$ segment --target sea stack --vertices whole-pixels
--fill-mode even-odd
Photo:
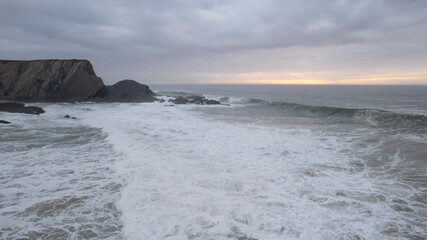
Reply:
[[[118,82],[115,84],[110,86],[106,86],[95,98],[91,99],[91,101],[102,102],[153,102],[159,100],[155,96],[156,94],[152,92],[148,86],[137,82],[133,80],[126,79]]]
[[[89,60],[79,60],[75,59],[67,60],[56,60],[40,60],[26,61],[0,60],[0,98],[28,102],[57,102],[86,101],[95,96],[105,88],[101,78],[97,77]]]
[[[24,102],[83,102],[87,101],[100,102],[151,102],[156,101],[155,94],[151,91],[147,85],[141,84],[133,80],[123,80],[111,86],[105,86],[101,78],[96,75],[91,64],[88,60],[79,60],[75,59],[67,60],[55,60],[38,60],[28,61],[0,60],[0,99]]]

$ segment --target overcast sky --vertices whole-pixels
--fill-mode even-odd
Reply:
[[[97,74],[107,83],[113,83],[126,78],[149,84],[170,83],[279,83],[386,84],[427,84],[427,0],[221,0],[186,0],[158,1],[129,0],[125,1],[107,0],[0,0],[0,59],[90,59]]]

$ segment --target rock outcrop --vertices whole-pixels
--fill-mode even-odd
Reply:
[[[0,60],[0,98],[29,102],[53,102],[86,101],[92,97],[96,96],[105,87],[101,79],[97,77],[89,60],[74,60],[42,60],[24,61]]]
[[[27,102],[82,102],[86,101],[101,102],[144,102],[165,101],[162,99],[156,99],[156,94],[151,91],[147,85],[141,84],[133,80],[123,80],[111,86],[105,86],[101,78],[97,77],[89,60],[73,60],[40,60],[26,61],[0,60],[0,100],[9,100]],[[218,101],[214,100],[210,100],[200,96],[190,96],[188,97],[177,97],[168,101],[177,104],[188,104],[211,105],[222,104]],[[17,106],[21,103],[13,103],[18,105],[10,106],[11,111],[28,113],[32,111],[29,107]],[[39,114],[38,110],[34,110],[34,113]]]
[[[71,117],[71,116],[67,114],[63,117],[69,119],[78,119],[75,117]]]
[[[20,113],[33,114],[39,115],[40,114],[45,112],[42,108],[33,106],[26,106],[22,103],[15,102],[11,101],[0,101],[0,112]]]
[[[95,97],[90,101],[103,102],[153,102],[159,100],[155,98],[155,94],[151,91],[147,85],[141,84],[133,80],[122,80],[111,86],[107,86]]]
[[[207,99],[205,97],[199,96],[190,96],[186,97],[177,97],[174,99],[169,99],[169,102],[171,102],[175,104],[188,104],[207,105],[218,105],[222,104],[220,102],[215,100]]]

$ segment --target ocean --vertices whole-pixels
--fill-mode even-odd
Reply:
[[[165,99],[165,103],[38,103],[47,112],[40,115],[15,114],[0,112],[0,118],[13,123],[0,126],[0,239],[248,239],[425,239],[427,235],[427,86],[321,86],[299,85],[156,85],[150,87]],[[170,105],[168,96],[186,96],[202,95],[210,99],[219,100],[226,105]],[[77,119],[63,117],[67,114]]]

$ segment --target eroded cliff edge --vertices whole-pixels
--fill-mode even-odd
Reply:
[[[88,60],[80,60],[76,59],[66,60],[50,59],[52,60],[33,60],[29,61],[7,60],[0,60],[0,111],[19,112],[29,113],[29,108],[19,103],[11,104],[11,101],[30,102],[83,102],[87,101],[96,102],[151,102],[158,101],[162,102],[165,100],[156,98],[156,94],[152,92],[148,86],[129,79],[120,81],[113,85],[109,86],[105,86],[101,78],[96,75],[91,64]],[[170,96],[169,102],[179,104],[220,105],[219,101],[206,99],[201,96],[180,97]],[[15,106],[18,109],[11,109]]]
[[[36,60],[28,61],[0,60],[0,98],[28,102],[58,102],[81,101],[87,101],[96,96],[105,88],[101,78],[97,77],[94,71],[91,63],[87,60],[79,60],[75,59],[67,60]]]

